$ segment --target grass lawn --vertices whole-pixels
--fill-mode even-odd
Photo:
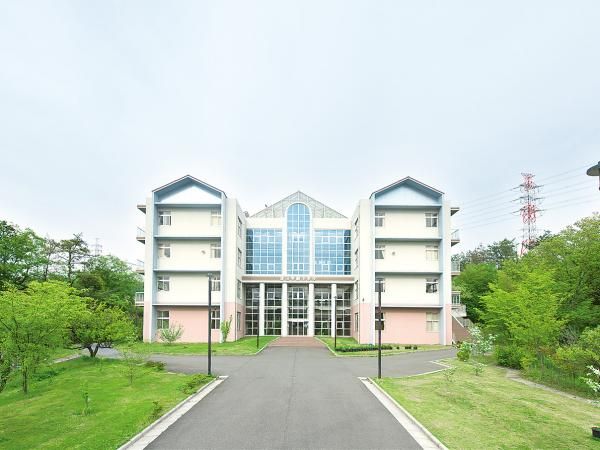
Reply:
[[[212,343],[212,350],[214,355],[252,355],[279,336],[260,336],[258,349],[256,343],[256,336],[253,337],[245,337],[233,342],[217,343]],[[207,343],[175,343],[170,345],[156,342],[148,343],[139,342],[133,345],[133,350],[140,352],[181,355],[182,354],[187,354],[204,355],[208,354],[208,347]]]
[[[420,351],[424,351],[441,350],[451,348],[451,346],[435,345],[419,345],[417,350],[410,349],[405,349],[405,344],[391,344],[394,348],[391,350],[382,350],[382,355],[390,355],[415,352]],[[377,356],[378,353],[376,349],[375,351],[345,352],[334,352],[336,355],[352,357],[371,356]],[[338,346],[348,346],[359,345],[355,339],[351,337],[338,337],[337,342]],[[330,337],[319,336],[318,339],[322,340],[333,352],[334,348],[334,338]]]
[[[62,349],[57,349],[52,352],[52,355],[50,359],[53,360],[71,356],[76,355],[81,353],[81,349],[65,348],[60,348]]]
[[[555,449],[600,449],[600,441],[591,437],[591,425],[600,425],[600,407],[588,404],[537,388],[527,386],[505,378],[506,370],[495,366],[487,366],[481,376],[476,376],[473,368],[470,364],[452,360],[448,363],[457,367],[453,382],[447,380],[443,372],[407,378],[384,378],[378,382],[383,388],[449,448],[474,449],[518,448]]]
[[[0,449],[44,448],[57,449],[109,449],[118,447],[157,418],[153,413],[155,406],[152,402],[157,401],[163,414],[187,396],[181,389],[193,376],[180,374],[172,374],[145,367],[139,367],[131,387],[125,371],[125,363],[118,360],[104,359],[98,360],[86,357],[53,365],[40,371],[32,380],[29,393],[25,396],[19,389],[19,379],[13,379],[0,396]],[[83,395],[86,385],[90,399],[90,414],[83,415],[84,404]],[[211,380],[206,376],[201,385]]]

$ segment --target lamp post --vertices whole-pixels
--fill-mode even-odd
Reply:
[[[382,323],[383,325],[382,319],[382,315],[381,298],[382,284],[379,280],[377,284],[378,300],[378,306],[377,323],[376,321],[377,326],[378,336],[378,379],[382,378],[381,377],[381,367],[382,363],[381,358],[382,358],[381,347],[381,343]]]
[[[211,357],[212,359],[211,348],[212,341],[211,336],[211,320],[212,298],[212,288],[211,284],[212,280],[212,274],[208,272],[208,314],[207,312],[208,320],[208,376],[212,375],[211,370]]]
[[[595,176],[599,177],[599,191],[600,189],[600,161],[595,165],[589,168],[588,168],[586,172],[588,176]]]
[[[334,350],[337,350],[337,307],[336,309],[337,301],[337,297],[335,294],[333,297],[333,319],[334,339]]]

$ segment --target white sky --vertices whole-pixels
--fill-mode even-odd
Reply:
[[[494,2],[420,1],[221,1],[209,2],[101,1],[11,1],[0,4],[0,217],[60,239],[79,231],[91,242],[99,237],[105,250],[131,261],[142,255],[142,245],[135,242],[135,227],[144,219],[135,207],[151,189],[188,173],[224,190],[251,213],[299,189],[349,216],[359,198],[408,174],[446,192],[464,210],[454,218],[463,229],[458,251],[495,240],[519,236],[520,219],[506,214],[518,208],[507,201],[517,194],[495,195],[519,183],[523,170],[548,179],[542,192],[547,210],[538,221],[538,228],[556,230],[600,208],[597,180],[586,176],[584,168],[600,160],[600,3],[596,1],[502,1]]]

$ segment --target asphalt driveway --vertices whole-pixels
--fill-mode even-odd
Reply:
[[[345,449],[353,448],[386,449],[412,449],[420,447],[396,420],[372,395],[356,377],[376,374],[376,358],[335,358],[326,348],[269,347],[257,356],[243,357],[215,357],[213,363],[214,373],[230,375],[228,379],[163,433],[147,448],[164,449],[195,449],[200,448],[223,449],[265,449],[318,448]],[[431,360],[452,356],[454,352],[446,351],[426,352],[384,357],[384,376],[396,376],[426,372],[439,369]],[[188,356],[157,356],[152,359],[166,361],[168,369],[186,372],[206,371],[206,357]]]

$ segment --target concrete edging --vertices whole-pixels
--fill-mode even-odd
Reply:
[[[371,378],[359,377],[359,379],[365,386],[396,419],[423,449],[433,449],[448,450],[446,446],[440,441],[403,407],[377,384]]]
[[[219,376],[209,383],[205,385],[195,393],[183,400],[178,404],[124,444],[117,450],[134,450],[143,449],[158,437],[170,426],[186,413],[229,377],[225,376]]]

